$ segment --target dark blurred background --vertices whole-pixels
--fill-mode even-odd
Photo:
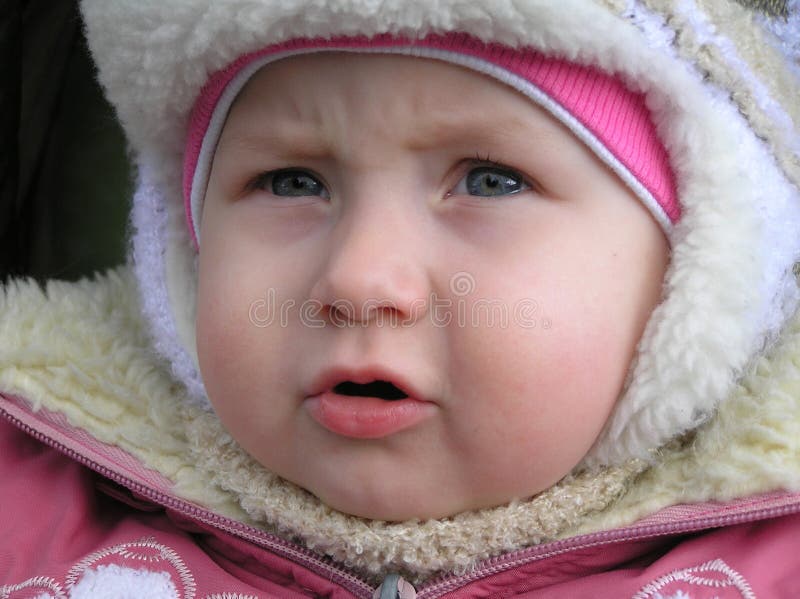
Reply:
[[[32,276],[41,280],[48,278],[75,279],[123,262],[126,248],[125,238],[132,183],[122,132],[94,77],[94,70],[83,35],[76,0],[0,0],[0,215],[0,279],[16,276]]]

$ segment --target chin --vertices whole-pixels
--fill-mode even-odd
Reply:
[[[407,499],[399,501],[395,498],[378,498],[373,495],[355,498],[349,492],[345,498],[337,495],[317,495],[324,504],[336,510],[352,516],[373,520],[392,522],[397,522],[415,519],[426,519],[440,517],[430,514],[430,505],[426,511],[417,502],[411,502]]]
[[[365,488],[356,490],[354,484],[353,488],[335,490],[327,493],[310,491],[326,505],[345,514],[367,519],[394,522],[435,519],[450,516],[470,508],[464,505],[438,501],[434,502],[430,496],[415,496],[406,490]]]
[[[414,495],[406,490],[389,489],[354,492],[351,488],[339,493],[313,493],[327,506],[349,515],[372,520],[391,522],[400,522],[412,520],[425,520],[446,518],[467,511],[495,507],[509,503],[513,498],[507,500],[467,497],[442,496],[441,489],[434,489],[435,497],[428,493]]]

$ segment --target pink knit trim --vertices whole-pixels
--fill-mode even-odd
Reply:
[[[374,37],[341,37],[330,39],[297,39],[269,46],[257,52],[243,55],[227,67],[213,74],[201,91],[190,116],[184,160],[183,191],[186,215],[193,241],[197,246],[197,239],[193,224],[191,201],[192,183],[204,139],[216,106],[227,86],[243,68],[255,61],[274,54],[289,54],[330,49],[366,49],[411,47],[430,48],[471,56],[495,65],[530,82],[565,109],[599,140],[605,147],[641,184],[653,197],[673,224],[679,220],[681,213],[674,176],[666,150],[660,140],[642,94],[629,91],[622,81],[595,68],[544,55],[532,49],[519,50],[493,43],[488,44],[466,34],[431,35],[419,40],[411,40],[385,34]]]

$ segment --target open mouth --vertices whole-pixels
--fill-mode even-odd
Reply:
[[[343,368],[322,373],[309,391],[303,403],[309,416],[324,428],[338,436],[354,439],[382,439],[418,425],[424,421],[435,416],[437,412],[435,404],[422,398],[416,390],[400,376],[378,368],[356,370]],[[401,387],[390,381],[400,381]]]
[[[408,395],[391,382],[380,380],[376,380],[363,384],[350,381],[345,381],[336,385],[333,389],[335,393],[348,396],[367,397],[373,397],[389,401],[404,399],[408,397]]]

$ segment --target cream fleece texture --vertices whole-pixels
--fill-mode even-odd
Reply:
[[[606,468],[569,477],[537,497],[503,506],[425,522],[384,523],[352,517],[327,508],[312,495],[270,473],[249,457],[224,431],[215,416],[185,401],[185,390],[174,382],[158,356],[150,349],[140,318],[135,282],[129,269],[125,267],[77,283],[49,282],[45,291],[33,282],[13,282],[0,297],[0,391],[21,396],[35,406],[64,414],[70,423],[101,441],[119,446],[145,465],[174,481],[173,493],[218,513],[302,543],[376,582],[388,571],[399,571],[416,582],[441,572],[464,571],[480,559],[573,534],[624,525],[669,504],[735,497],[778,489],[800,490],[800,318],[794,318],[769,356],[760,359],[711,421],[698,431],[691,442],[666,451],[652,468],[637,460],[618,468]]]

